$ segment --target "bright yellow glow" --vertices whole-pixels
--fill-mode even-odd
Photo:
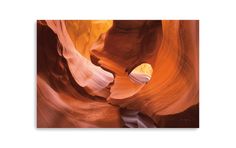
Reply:
[[[107,32],[110,27],[112,26],[113,22],[112,20],[78,20],[80,21],[72,20],[67,20],[66,23],[67,30],[77,50],[85,57],[89,59],[90,59],[90,55],[89,50],[93,44],[98,39],[101,34]]]
[[[150,64],[144,63],[138,66],[134,69],[133,70],[132,72],[135,73],[140,74],[144,74],[150,77],[151,78],[153,71],[152,66]]]

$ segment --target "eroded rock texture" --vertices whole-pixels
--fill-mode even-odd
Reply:
[[[103,21],[59,21],[47,20],[47,21],[37,21],[37,126],[40,127],[198,127],[199,121],[199,99],[198,40],[198,21],[193,20],[189,21],[167,20],[125,20]]]

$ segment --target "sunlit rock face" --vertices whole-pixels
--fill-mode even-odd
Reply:
[[[151,78],[153,70],[152,69],[151,65],[146,63],[142,63],[144,64],[141,64],[134,68],[129,75],[130,78],[135,81],[141,83],[147,83]]]
[[[77,21],[73,20],[61,21],[48,20],[44,21],[38,21],[37,26],[37,117],[38,127],[142,127],[198,127],[199,98],[198,67],[198,31],[198,21],[158,20],[89,20]]]
[[[79,51],[80,54],[89,59],[90,58],[90,54],[89,50],[90,50],[92,46],[96,41],[102,33],[106,33],[111,26],[112,26],[113,22],[112,20],[78,20],[80,21],[72,20],[68,20],[66,21],[65,22],[66,28],[75,47],[77,51]]]

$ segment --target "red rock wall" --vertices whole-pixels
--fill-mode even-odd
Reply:
[[[79,52],[84,49],[78,49],[68,32],[68,27],[64,21],[46,21],[43,26],[41,22],[37,24],[37,113],[38,127],[198,127],[199,79],[198,61],[199,39],[198,40],[199,25],[198,21],[188,21],[168,20],[160,21],[156,20],[128,21],[122,21],[116,20],[108,31],[100,35],[89,51],[90,59]],[[149,82],[145,83],[139,83],[132,80],[129,74],[134,68],[143,63],[147,63],[151,65],[153,70],[152,76]]]

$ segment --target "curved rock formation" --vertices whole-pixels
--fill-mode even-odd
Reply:
[[[198,78],[198,21],[158,20],[127,20],[105,21],[98,22],[94,21],[49,21],[38,21],[37,34],[37,99],[38,127],[198,127],[198,93],[199,89]],[[84,38],[92,38],[87,40]]]

